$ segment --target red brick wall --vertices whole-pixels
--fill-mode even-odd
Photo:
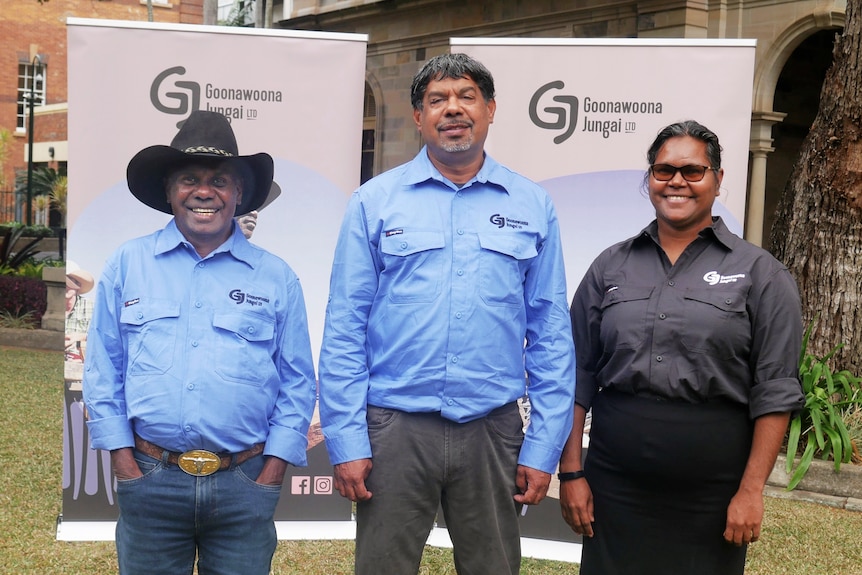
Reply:
[[[27,133],[15,133],[16,122],[17,80],[19,57],[30,62],[30,46],[36,45],[47,66],[46,95],[48,105],[67,102],[67,72],[66,19],[70,17],[121,20],[147,21],[147,8],[145,0],[45,0],[40,4],[38,0],[3,0],[0,13],[0,127],[12,132],[3,169],[7,190],[14,186],[15,169],[26,169],[24,150],[28,142]],[[203,0],[153,0],[153,18],[154,22],[201,24],[203,20]],[[66,113],[35,115],[34,142],[64,140],[66,136]]]

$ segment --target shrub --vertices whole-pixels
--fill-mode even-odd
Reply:
[[[18,241],[23,235],[24,228],[19,226],[17,227],[8,227],[0,240],[0,272],[5,273],[13,272],[20,266],[38,252],[38,244],[42,242],[42,238],[37,238],[30,241],[23,245],[17,252],[13,251]]]
[[[33,317],[33,313],[29,312],[19,316],[4,310],[0,311],[0,328],[25,329],[34,329],[38,327]]]
[[[41,225],[35,225],[27,226],[18,222],[12,222],[0,224],[0,236],[4,236],[8,231],[20,230],[20,237],[39,238],[54,237],[54,232],[52,228]]]
[[[837,471],[842,463],[849,463],[854,456],[855,445],[844,419],[862,406],[862,380],[845,369],[834,373],[828,365],[830,360],[844,344],[839,344],[824,357],[817,358],[806,351],[814,322],[807,328],[804,336],[800,364],[800,374],[805,400],[803,409],[791,419],[787,444],[787,473],[792,474],[786,489],[791,490],[797,486],[807,472],[814,457],[818,454],[824,460],[831,458]],[[801,450],[801,455],[797,464],[795,459]]]
[[[8,316],[20,317],[31,313],[33,323],[38,326],[47,308],[47,289],[45,283],[40,279],[4,275],[0,275],[0,312],[7,312]]]

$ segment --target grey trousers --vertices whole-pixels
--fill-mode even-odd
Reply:
[[[356,575],[415,575],[418,571],[424,547],[440,505],[453,543],[455,567],[459,575],[518,575],[520,565],[520,543],[518,521],[518,504],[514,501],[517,461],[523,439],[522,424],[516,402],[502,407],[482,419],[460,424],[442,418],[439,413],[411,413],[369,406],[367,419],[373,456],[372,469],[366,483],[373,495],[371,499],[357,504],[357,524],[355,570]]]

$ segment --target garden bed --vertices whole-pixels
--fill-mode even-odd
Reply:
[[[842,498],[853,498],[862,502],[862,465],[855,465],[851,463],[842,464],[839,471],[835,471],[834,463],[830,461],[814,460],[796,489],[804,491],[815,492]],[[769,486],[786,487],[791,476],[786,471],[786,457],[782,454],[778,458],[767,482]]]

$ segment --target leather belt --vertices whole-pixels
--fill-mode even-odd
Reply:
[[[233,454],[221,455],[205,450],[192,450],[182,453],[166,450],[142,438],[135,434],[135,448],[140,452],[157,459],[163,460],[165,453],[167,453],[167,463],[179,466],[185,472],[194,476],[207,476],[219,471],[228,469],[235,459],[237,465],[241,464],[251,458],[262,453],[264,449],[264,443],[256,444],[249,449]]]

